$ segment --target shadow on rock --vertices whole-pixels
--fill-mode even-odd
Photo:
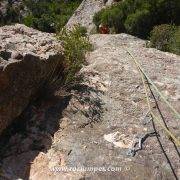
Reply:
[[[58,130],[61,119],[63,116],[62,111],[68,106],[71,96],[62,97],[54,96],[45,100],[39,100],[32,104],[30,104],[17,120],[3,133],[0,139],[0,179],[16,179],[20,178],[24,179],[28,179],[30,171],[31,164],[36,157],[40,152],[46,153],[51,147],[54,133]]]
[[[89,125],[91,126],[101,120],[101,116],[103,112],[103,103],[100,97],[103,93],[96,88],[91,87],[87,85],[82,84],[78,84],[71,89],[66,92],[61,91],[57,91],[54,96],[49,97],[45,95],[35,102],[29,105],[26,109],[8,129],[4,132],[0,138],[0,178],[7,179],[16,179],[20,178],[28,180],[30,176],[30,172],[32,164],[36,163],[36,159],[40,153],[45,153],[51,149],[53,141],[53,137],[56,132],[61,129],[60,127],[62,119],[68,115],[71,119],[75,113],[79,112],[84,116],[87,121],[84,121],[81,123],[79,128],[83,128]],[[47,164],[43,164],[44,160],[40,161],[40,166],[45,169],[47,169]]]

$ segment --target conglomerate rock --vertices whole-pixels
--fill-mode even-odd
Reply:
[[[56,40],[53,34],[43,33],[39,31],[29,28],[24,25],[17,24],[14,26],[4,26],[0,28],[0,88],[0,133],[12,122],[14,118],[21,114],[28,104],[33,98],[36,93],[40,88],[44,81],[51,75],[52,69],[59,62],[63,62],[63,57],[60,45]]]
[[[29,107],[22,118],[25,128],[10,137],[8,142],[4,143],[4,150],[0,151],[0,177],[7,179],[56,180],[56,179],[73,180],[87,179],[114,180],[132,179],[136,180],[153,179],[171,180],[180,178],[179,159],[179,154],[178,149],[168,137],[162,128],[157,124],[153,126],[146,102],[144,89],[139,72],[132,59],[126,51],[130,51],[139,62],[147,74],[166,97],[176,110],[180,110],[180,57],[173,54],[146,47],[146,41],[137,38],[126,34],[106,35],[95,34],[90,36],[90,40],[94,46],[94,51],[87,55],[87,59],[88,65],[81,70],[84,77],[83,83],[74,88],[69,96],[62,98],[60,92],[60,97],[54,97],[50,99],[42,101],[40,105],[34,105]],[[75,23],[79,23],[87,27],[89,33],[93,27],[92,19],[93,14],[105,6],[102,0],[84,0],[81,5],[69,21],[67,26],[71,26]],[[179,120],[174,117],[172,113],[156,92],[153,91],[158,104],[155,104],[153,96],[149,93],[149,95],[154,112],[163,120],[176,137],[180,137],[179,130]],[[11,53],[11,56],[21,59],[21,53]],[[135,145],[138,150],[133,155],[132,151]],[[153,134],[156,130],[158,134],[151,136],[147,135]],[[41,54],[39,50],[35,49],[36,54]],[[5,53],[6,57],[10,57],[9,53]],[[7,62],[4,60],[0,60],[2,64]],[[112,4],[110,0],[105,5]],[[138,147],[141,141],[143,147]]]
[[[71,180],[89,179],[110,180],[135,179],[139,180],[150,179],[174,179],[173,170],[176,177],[180,176],[179,165],[179,159],[177,150],[167,136],[163,129],[158,124],[154,125],[158,133],[148,137],[147,134],[154,132],[145,97],[145,92],[141,81],[141,77],[134,63],[126,50],[130,51],[133,55],[140,63],[145,71],[161,91],[161,92],[167,96],[170,103],[178,110],[180,109],[179,97],[180,87],[179,77],[180,75],[180,56],[150,48],[146,48],[146,41],[125,34],[109,35],[103,35],[97,34],[89,37],[94,47],[94,51],[87,55],[87,60],[89,65],[83,68],[84,82],[73,90],[70,98],[49,100],[43,102],[40,106],[36,106],[36,113],[32,113],[28,120],[26,117],[27,124],[25,130],[26,136],[18,132],[15,136],[11,137],[5,148],[5,152],[2,156],[2,170],[4,177],[11,179],[16,179],[20,178],[24,179],[41,180],[54,180],[58,179]],[[179,121],[173,115],[164,102],[155,93],[161,112],[167,125],[177,138],[179,135]],[[147,137],[143,143],[141,148],[134,154],[130,152],[136,143],[136,148],[138,148],[141,137]],[[149,93],[151,102],[153,106],[153,111],[160,117],[157,106],[153,105],[154,101],[152,96]],[[32,112],[31,108],[27,111]]]
[[[96,12],[100,11],[100,10],[108,5],[111,5],[113,2],[111,0],[107,1],[99,0],[83,0],[79,7],[78,8],[74,13],[70,19],[69,20],[66,26],[70,28],[74,26],[72,25],[79,24],[87,28],[88,33],[90,33],[94,28],[95,30],[95,26],[93,22],[93,17]]]

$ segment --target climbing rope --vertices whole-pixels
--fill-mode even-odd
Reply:
[[[171,133],[161,121],[154,113],[152,110],[151,105],[148,94],[148,90],[146,84],[146,80],[151,84],[161,97],[169,107],[176,116],[177,117],[180,119],[180,115],[172,106],[166,99],[162,93],[160,92],[156,86],[152,81],[147,75],[139,63],[129,51],[130,50],[128,50],[124,48],[124,49],[130,56],[132,60],[133,60],[136,65],[139,72],[141,76],[141,80],[142,80],[145,91],[147,104],[148,106],[149,111],[154,120],[163,128],[166,133],[170,136],[177,146],[180,146],[180,141],[172,134],[174,133]]]
[[[148,76],[142,68],[140,64],[128,50],[126,50],[127,52],[131,57],[134,61],[136,65],[143,75],[144,77],[145,75],[145,77],[156,91],[168,106],[172,111],[178,119],[180,119],[180,115],[169,102],[168,102],[166,97],[161,93],[157,87],[153,82]]]

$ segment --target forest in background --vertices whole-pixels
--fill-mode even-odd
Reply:
[[[93,20],[97,28],[97,32],[99,30],[99,26],[104,26],[110,29],[110,33],[127,33],[144,39],[148,39],[151,41],[150,46],[165,51],[174,52],[172,53],[180,54],[180,27],[179,29],[180,21],[180,0],[123,0],[125,1],[120,1],[109,7],[103,9],[95,14]]]
[[[20,1],[8,0],[8,2],[6,2],[6,12],[2,13],[1,11],[0,14],[0,24],[1,26],[9,24],[18,23],[22,23],[30,27],[46,32],[54,33],[55,32],[62,28],[67,22],[77,8],[81,2],[81,0],[63,0],[65,1],[59,0],[24,0]]]

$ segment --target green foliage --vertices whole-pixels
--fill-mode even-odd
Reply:
[[[174,25],[162,24],[164,25],[155,26],[151,32],[150,35],[150,46],[153,47],[154,47],[160,50],[165,51],[174,52],[172,53],[180,54],[180,27],[172,26]]]
[[[74,11],[79,5],[81,1],[80,0],[68,1],[69,2],[54,0],[47,0],[35,1],[35,2],[32,0],[25,0],[24,2],[29,11],[28,16],[25,17],[23,22],[28,26],[38,29],[42,31],[53,33],[62,28],[67,22],[69,18],[70,18]]]
[[[95,24],[98,28],[101,23],[101,16],[103,12],[103,10],[100,11],[94,14],[93,19],[94,24]]]
[[[74,0],[68,1],[62,0],[64,1],[56,0],[23,0],[21,5],[18,5],[14,6],[12,2],[13,1],[8,1],[7,9],[7,13],[4,15],[0,14],[1,18],[0,19],[0,25],[10,24],[18,22],[19,23],[23,23],[26,25],[42,31],[53,33],[61,29],[67,22],[72,15],[74,11],[79,5],[81,2],[81,0]]]
[[[125,27],[127,32],[133,35],[135,35],[142,38],[145,38],[152,28],[151,19],[151,15],[149,11],[147,10],[141,10],[143,11],[138,11],[128,16],[125,22]]]
[[[98,29],[99,25],[102,24],[114,29],[116,33],[126,32],[131,34],[136,35],[139,37],[147,38],[148,37],[150,32],[153,28],[155,25],[164,24],[169,24],[174,23],[175,25],[179,25],[180,23],[180,1],[178,0],[124,0],[112,6],[102,10],[96,13],[93,19],[93,21]]]
[[[24,19],[24,24],[26,24],[26,26],[30,26],[28,27],[32,26],[32,25],[35,20],[33,16],[34,15],[27,15]]]
[[[19,13],[24,7],[21,5],[18,7],[13,6],[11,2],[10,1],[7,5],[6,9],[6,13],[4,14],[0,12],[0,25],[11,24],[16,22],[20,22],[22,19],[22,17],[20,13]]]
[[[64,83],[67,84],[76,81],[77,75],[77,74],[85,63],[85,56],[86,52],[91,50],[92,49],[92,45],[89,42],[89,40],[85,32],[85,28],[78,25],[71,30],[70,30],[63,28],[57,36],[57,37],[62,43],[64,50],[65,59],[64,66],[65,67],[64,72],[65,76],[64,79]]]
[[[82,26],[78,24],[79,25],[76,25],[74,30],[75,30],[77,34],[79,34],[83,37],[87,37],[87,31],[86,27]]]
[[[169,50],[170,52],[180,55],[180,26],[178,26],[178,28],[177,26],[174,34],[173,39],[171,42]]]
[[[124,29],[125,13],[124,8],[123,10],[123,6],[115,5],[111,6],[113,7],[108,7],[107,9],[103,9],[103,10],[96,13],[95,14],[93,18],[93,21],[97,27],[97,29],[100,24],[101,24],[109,26],[110,28],[114,28],[116,32],[123,31]]]
[[[154,13],[155,16],[154,17],[156,20],[156,24],[168,24],[173,23],[177,25],[180,25],[180,1],[178,0],[157,0],[156,6],[157,6]]]

